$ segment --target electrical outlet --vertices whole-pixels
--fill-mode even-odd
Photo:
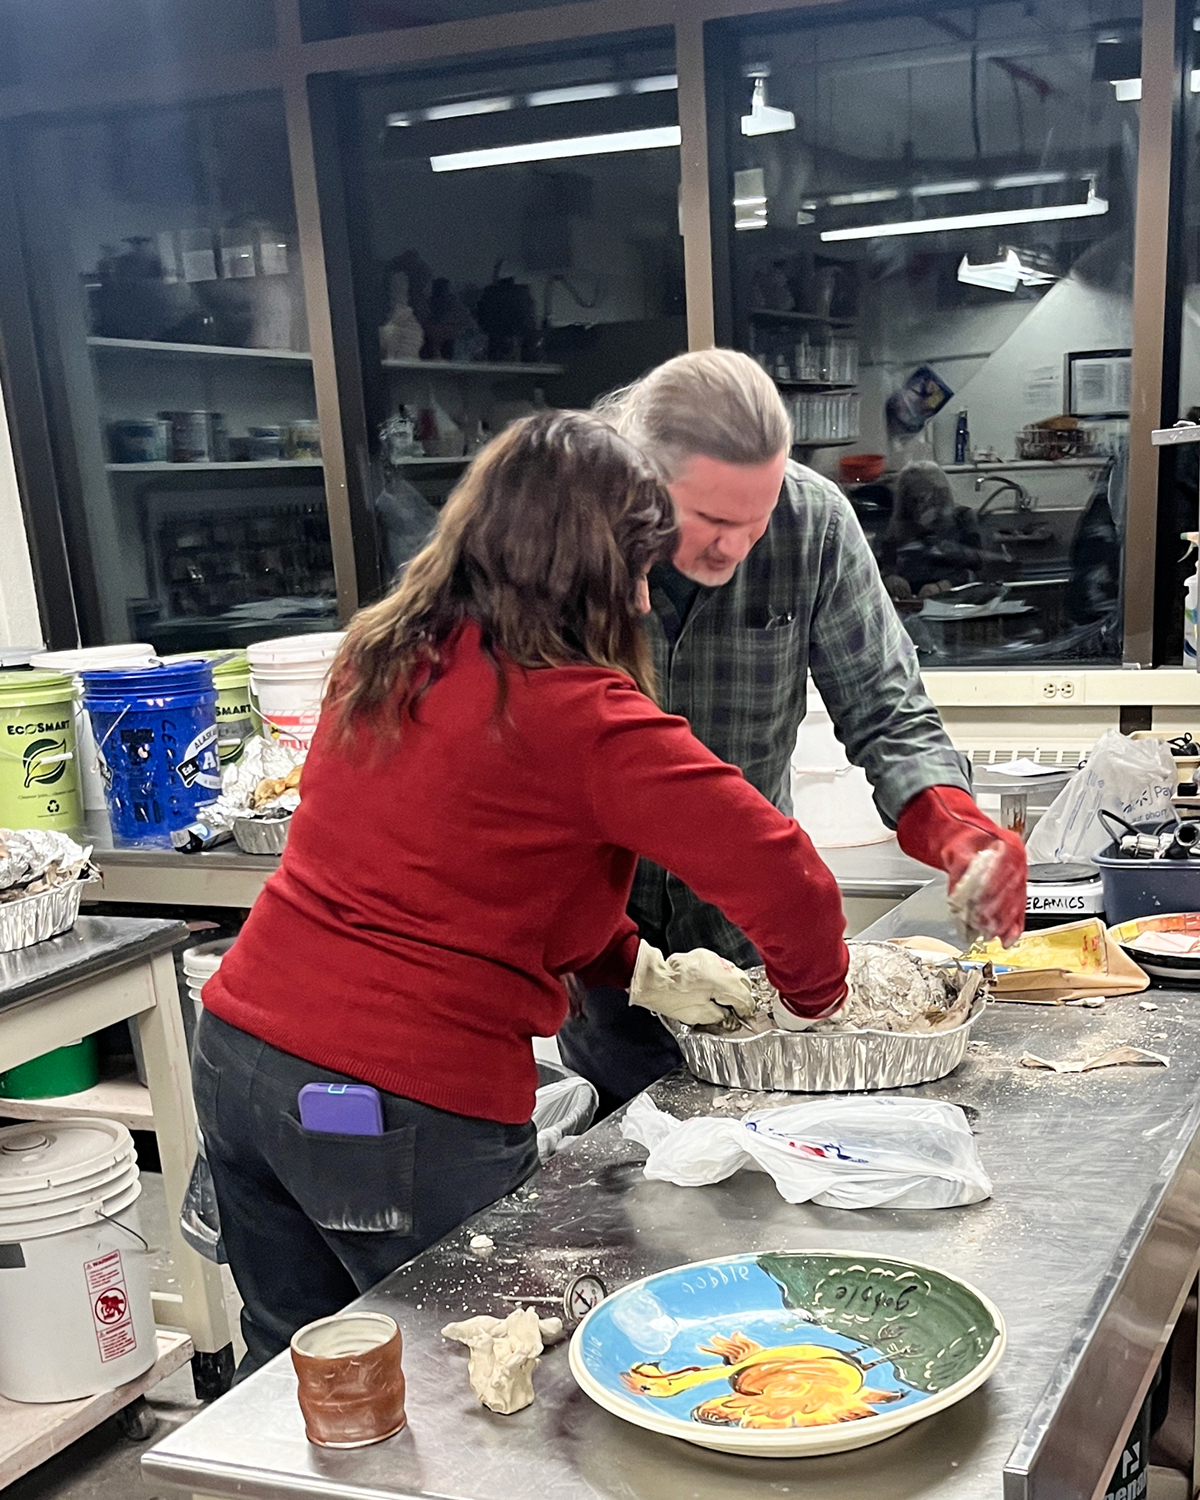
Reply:
[[[1076,677],[1045,677],[1041,683],[1041,697],[1048,702],[1062,703],[1074,701],[1079,695],[1081,685]]]

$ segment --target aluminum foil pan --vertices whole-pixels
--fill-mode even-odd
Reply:
[[[847,1092],[901,1087],[940,1079],[953,1071],[963,1060],[973,1027],[986,1006],[986,998],[980,995],[963,1024],[944,1032],[914,1034],[882,1031],[767,1032],[741,1038],[726,1037],[697,1030],[667,1018],[662,1019],[675,1038],[688,1069],[701,1080],[724,1087],[771,1092]]]
[[[72,927],[78,918],[82,895],[86,880],[75,880],[45,892],[0,904],[0,952],[16,951],[63,933]]]
[[[231,826],[235,841],[242,851],[250,854],[281,855],[285,846],[291,821],[291,814],[283,818],[235,817]]]

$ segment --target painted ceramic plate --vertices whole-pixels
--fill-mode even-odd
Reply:
[[[1163,914],[1130,920],[1109,929],[1111,935],[1136,963],[1152,976],[1180,982],[1200,982],[1200,913]]]
[[[986,1381],[1002,1356],[1006,1338],[1002,1315],[988,1299],[952,1275],[911,1262],[884,1257],[803,1251],[729,1257],[682,1266],[625,1287],[598,1306],[583,1320],[570,1345],[570,1367],[581,1388],[602,1407],[633,1424],[708,1448],[763,1457],[819,1455],[867,1446],[957,1402]]]

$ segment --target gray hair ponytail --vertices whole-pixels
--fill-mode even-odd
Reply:
[[[653,463],[665,480],[674,480],[690,458],[702,455],[733,465],[750,466],[766,463],[792,444],[792,427],[788,411],[769,375],[751,357],[738,351],[716,348],[679,355],[654,369],[639,380],[600,399],[594,408]]]

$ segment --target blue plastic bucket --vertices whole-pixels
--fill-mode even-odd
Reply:
[[[97,748],[114,842],[127,846],[171,847],[171,834],[194,822],[197,810],[215,800],[220,790],[215,692],[211,667],[206,661],[192,660],[144,668],[123,668],[83,672],[84,702]]]

